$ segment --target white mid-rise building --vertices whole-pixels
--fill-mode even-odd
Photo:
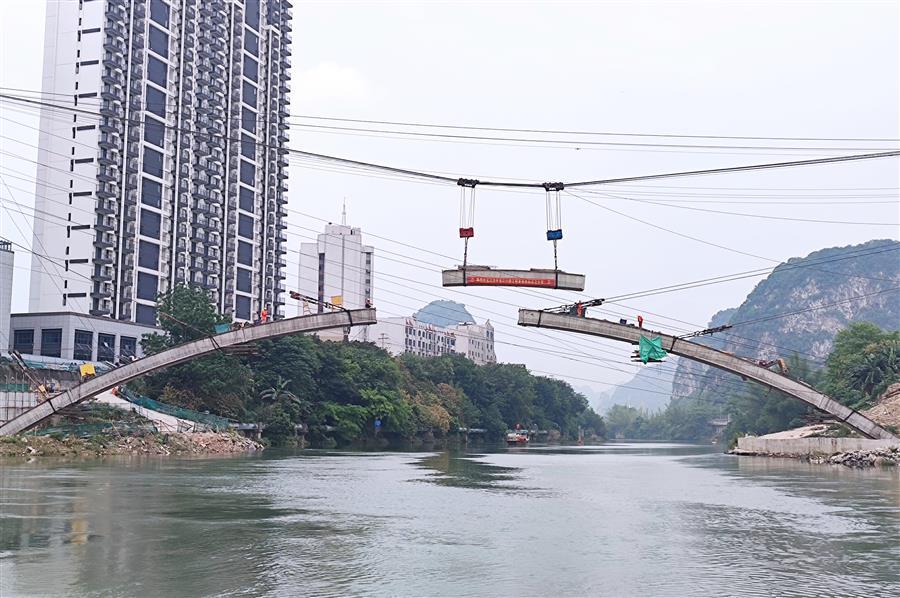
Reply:
[[[425,357],[438,357],[448,354],[461,354],[480,365],[497,362],[494,347],[494,329],[488,320],[482,325],[467,323],[461,323],[449,326],[441,326],[420,321],[413,317],[393,317],[391,318],[379,318],[378,324],[369,327],[369,341],[395,355],[407,353]]]
[[[182,283],[204,287],[220,312],[246,321],[265,307],[276,318],[283,312],[287,158],[288,100],[291,46],[291,1],[285,0],[47,0],[47,6],[37,178],[30,312],[73,312],[155,326],[157,296]]]
[[[9,345],[11,336],[10,329],[11,303],[14,262],[14,254],[11,243],[5,240],[0,240],[0,354],[5,353]]]
[[[299,281],[298,288],[299,292],[318,301],[336,304],[346,309],[361,309],[373,304],[374,248],[363,244],[361,229],[343,224],[327,224],[324,233],[319,234],[315,243],[302,243],[300,250]],[[352,340],[367,340],[367,327],[351,330]],[[320,304],[306,304],[305,309],[319,313],[327,308]],[[335,333],[321,333],[322,338],[333,338]]]

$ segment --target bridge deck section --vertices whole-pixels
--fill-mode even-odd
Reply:
[[[15,434],[29,429],[60,410],[152,372],[185,362],[229,347],[301,333],[376,323],[376,312],[374,308],[330,312],[296,317],[244,328],[192,341],[141,359],[88,380],[52,397],[0,426],[0,436]]]
[[[660,332],[643,329],[606,320],[573,316],[537,310],[520,309],[518,325],[529,327],[538,327],[585,334],[638,345],[640,337],[660,336],[667,352],[725,370],[777,390],[801,400],[833,416],[864,436],[875,439],[896,439],[893,434],[857,411],[849,408],[809,386],[746,360],[703,345]]]

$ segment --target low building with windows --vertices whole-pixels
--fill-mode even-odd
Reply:
[[[12,314],[10,321],[11,334],[8,348],[25,356],[36,356],[77,361],[114,362],[133,357],[143,357],[140,342],[143,335],[164,332],[159,328],[141,325],[130,322],[72,312],[34,313]]]
[[[489,320],[482,324],[477,324],[462,304],[446,301],[435,301],[410,317],[379,318],[378,324],[369,327],[369,341],[395,355],[407,353],[425,357],[437,357],[447,354],[461,354],[480,365],[497,362],[494,347],[494,329]]]

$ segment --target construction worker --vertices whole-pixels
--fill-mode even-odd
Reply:
[[[638,314],[637,319],[638,323],[638,327],[642,329],[644,320],[642,316]]]
[[[267,323],[268,317],[268,311],[266,307],[263,307],[262,311],[260,313],[260,323],[264,324]]]

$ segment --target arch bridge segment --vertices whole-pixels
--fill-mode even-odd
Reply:
[[[338,311],[296,317],[244,328],[192,341],[143,358],[86,381],[58,394],[0,426],[0,436],[15,434],[29,429],[60,410],[152,372],[195,359],[219,350],[252,342],[272,339],[295,334],[376,323],[376,312],[374,308]]]
[[[669,353],[697,361],[738,375],[783,392],[829,414],[866,437],[877,439],[897,439],[893,434],[866,417],[807,385],[743,359],[703,345],[660,332],[643,329],[606,320],[574,316],[537,310],[520,309],[518,322],[520,326],[545,328],[596,336],[637,345],[641,334],[662,337],[663,346]]]

